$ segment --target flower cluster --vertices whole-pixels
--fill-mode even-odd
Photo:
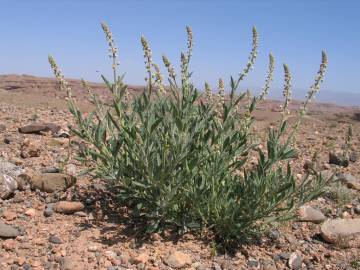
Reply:
[[[151,80],[152,74],[151,68],[152,66],[152,53],[147,41],[145,37],[143,36],[141,36],[141,42],[143,49],[144,54],[145,62],[146,71],[148,72],[149,80]]]
[[[275,65],[275,60],[272,54],[270,54],[269,57],[269,67],[264,87],[263,86],[260,96],[257,98],[260,100],[264,100],[265,98],[268,94],[270,89],[271,83],[273,80]]]
[[[118,56],[118,49],[115,45],[115,43],[112,32],[111,31],[107,24],[103,23],[101,23],[102,28],[105,34],[106,40],[108,41],[109,49],[109,57],[113,59],[114,61],[112,68],[115,69],[118,64],[119,66],[119,62],[116,61],[116,60]]]
[[[252,30],[253,34],[252,49],[248,59],[248,63],[247,64],[243,70],[239,75],[239,81],[243,80],[252,68],[254,64],[258,54],[257,50],[258,46],[258,34],[256,29],[255,26],[254,26]]]
[[[311,85],[306,97],[306,99],[300,112],[301,115],[305,115],[307,108],[308,103],[313,99],[315,94],[319,91],[321,83],[323,82],[328,63],[326,52],[322,51],[322,58],[319,70],[315,78],[313,85]]]
[[[154,67],[155,73],[153,74],[153,78],[155,79],[154,83],[156,87],[157,86],[160,93],[165,93],[165,89],[163,83],[163,77],[160,71],[160,69],[158,65],[156,63],[152,63],[153,69]]]
[[[187,54],[188,62],[192,54],[193,46],[193,33],[191,27],[187,26],[186,25],[187,36],[187,40],[188,56]]]
[[[165,66],[166,67],[170,78],[172,78],[175,83],[175,81],[176,75],[174,67],[173,67],[168,58],[164,55],[162,55],[162,59]]]
[[[224,104],[225,100],[225,89],[223,80],[220,78],[218,82],[218,93],[219,101],[221,105]]]
[[[285,115],[289,113],[288,108],[289,103],[291,99],[291,87],[292,87],[291,83],[291,79],[292,77],[289,68],[286,64],[283,65],[284,71],[284,85],[283,94],[284,98],[283,113]]]
[[[48,56],[48,60],[55,76],[59,84],[61,89],[66,91],[68,98],[71,99],[72,97],[71,87],[70,87],[68,83],[65,79],[63,74],[62,73],[61,69],[57,66],[55,59],[50,55]]]
[[[205,83],[205,93],[207,98],[210,103],[212,100],[213,95],[209,84],[206,82]]]

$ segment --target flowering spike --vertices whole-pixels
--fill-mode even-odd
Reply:
[[[258,34],[255,26],[253,26],[252,32],[253,38],[252,45],[252,49],[248,58],[248,62],[244,69],[243,70],[239,75],[239,77],[238,81],[240,81],[244,79],[247,75],[251,69],[252,69],[258,54],[257,50],[258,48]]]
[[[187,63],[189,63],[192,53],[193,47],[193,34],[192,30],[190,26],[186,26],[187,36],[187,46],[188,50],[187,55]]]
[[[169,60],[166,56],[167,55],[162,55],[162,59],[165,66],[166,67],[170,78],[172,78],[175,83],[175,81],[176,75],[174,67],[172,65]]]
[[[285,99],[283,107],[283,113],[284,115],[289,113],[287,109],[288,109],[288,106],[291,99],[291,87],[292,87],[291,83],[291,79],[292,77],[289,68],[286,64],[283,65],[284,71],[284,84],[283,95]]]
[[[260,100],[264,100],[267,95],[271,86],[271,82],[273,81],[275,65],[275,60],[272,54],[270,52],[269,57],[269,66],[267,76],[266,78],[264,88],[263,86],[260,96],[257,98]]]
[[[224,104],[225,100],[225,92],[224,83],[222,79],[220,78],[218,82],[218,94],[219,100],[221,104]]]
[[[212,92],[210,86],[206,81],[205,84],[205,93],[208,100],[209,101],[213,100],[212,99]]]
[[[317,75],[315,77],[314,83],[311,85],[306,97],[306,99],[301,110],[300,109],[300,114],[303,115],[306,113],[307,107],[309,102],[314,98],[315,94],[319,91],[321,83],[323,82],[328,63],[328,61],[326,53],[323,50],[322,52],[322,58],[319,70],[317,73]]]
[[[145,61],[144,63],[145,63],[146,70],[148,74],[148,78],[147,78],[150,92],[151,92],[152,80],[152,79],[154,76],[152,73],[151,66],[152,68],[152,53],[147,41],[145,37],[142,34],[141,38],[141,42],[143,49]]]
[[[50,64],[54,74],[59,84],[61,89],[65,90],[69,99],[72,99],[72,95],[71,88],[68,83],[65,79],[60,68],[58,66],[53,56],[49,55],[48,58],[48,60]]]

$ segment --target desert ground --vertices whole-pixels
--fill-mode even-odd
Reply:
[[[189,233],[177,238],[170,234],[154,234],[148,239],[140,238],[136,226],[128,217],[125,209],[119,207],[101,180],[93,180],[78,174],[85,168],[74,158],[76,149],[80,144],[78,139],[68,131],[68,126],[72,124],[71,114],[67,111],[65,93],[59,90],[54,79],[22,75],[0,75],[0,172],[5,175],[7,166],[21,170],[22,183],[0,199],[0,270],[26,270],[58,269],[65,270],[90,269],[112,270],[138,269],[158,270],[173,269],[212,270],[261,269],[265,270],[286,269],[360,269],[360,108],[317,103],[312,104],[297,137],[298,157],[293,163],[295,175],[300,178],[311,165],[325,175],[336,173],[334,183],[329,186],[323,196],[300,209],[296,220],[277,226],[256,243],[243,245],[232,254],[219,252],[209,242]],[[270,100],[261,104],[254,113],[258,132],[262,132],[279,119],[279,102]],[[329,162],[329,153],[342,152],[347,130],[350,124],[354,127],[348,166],[342,166],[333,160]],[[70,80],[74,95],[85,112],[93,107],[79,80]],[[91,84],[103,100],[107,98],[107,91],[102,84]],[[294,111],[301,105],[296,100],[290,107]],[[132,87],[131,94],[139,91],[140,87]],[[317,160],[311,160],[317,152]],[[5,176],[0,175],[3,184]]]

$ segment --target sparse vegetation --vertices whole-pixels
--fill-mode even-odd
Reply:
[[[188,26],[187,52],[181,54],[181,71],[179,77],[167,57],[163,55],[163,61],[168,73],[169,84],[165,85],[159,66],[153,62],[150,47],[146,39],[141,37],[147,74],[145,91],[139,96],[129,99],[127,87],[118,73],[118,50],[115,46],[113,36],[106,24],[102,24],[109,46],[113,75],[112,82],[101,76],[114,97],[111,106],[105,106],[89,88],[96,109],[85,117],[78,108],[70,88],[51,55],[49,61],[62,89],[67,92],[70,110],[77,124],[71,130],[90,146],[79,154],[79,160],[91,165],[89,173],[106,181],[112,192],[117,195],[120,203],[128,206],[133,216],[144,221],[148,232],[160,231],[168,228],[177,229],[181,232],[205,230],[213,233],[219,240],[227,242],[243,238],[245,233],[258,232],[261,227],[271,222],[289,220],[297,207],[319,196],[327,182],[320,174],[307,175],[298,183],[293,176],[289,162],[295,154],[292,144],[308,105],[320,87],[327,65],[327,58],[323,52],[320,69],[301,109],[296,124],[290,128],[287,122],[288,110],[291,94],[291,72],[285,64],[284,103],[282,109],[282,119],[279,126],[268,130],[265,150],[258,147],[256,134],[252,129],[254,120],[251,116],[258,103],[264,99],[270,88],[275,65],[274,58],[270,54],[268,74],[261,95],[249,98],[245,93],[238,93],[239,85],[253,67],[257,56],[258,34],[254,27],[252,47],[248,62],[237,78],[230,77],[229,96],[225,96],[225,83],[219,78],[218,94],[214,95],[207,83],[204,96],[192,85],[189,65],[193,48],[193,33]],[[254,156],[257,160],[253,165],[247,161]]]

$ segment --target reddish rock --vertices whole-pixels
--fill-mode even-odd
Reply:
[[[7,210],[3,212],[2,216],[6,221],[10,221],[15,219],[17,216],[17,214],[16,213],[9,210]]]
[[[36,214],[36,213],[35,209],[31,208],[29,209],[27,209],[24,214],[30,217],[34,217]]]
[[[360,247],[360,218],[355,219],[340,219],[328,220],[322,224],[321,229],[321,234],[324,240],[330,243],[335,244],[339,246],[343,246],[344,245],[348,247]]]
[[[310,206],[301,206],[298,211],[299,219],[300,221],[316,223],[320,223],[324,221],[326,219],[322,212]]]
[[[41,174],[35,175],[30,179],[31,188],[36,189],[50,193],[57,191],[62,191],[72,186],[76,183],[76,179],[74,176],[70,176],[65,174],[57,173],[45,173]]]
[[[80,202],[62,201],[60,201],[55,204],[53,208],[55,212],[66,214],[72,214],[76,212],[80,211],[84,209],[84,205]]]
[[[133,258],[132,259],[133,263],[136,264],[143,263],[141,264],[146,264],[146,263],[149,259],[149,255],[145,253],[142,253],[137,256]]]
[[[11,239],[6,239],[8,240],[4,240],[2,244],[2,246],[5,250],[9,251],[10,250],[14,250],[16,248],[16,244],[17,244],[15,240]]]
[[[183,268],[188,267],[192,264],[192,260],[190,256],[184,253],[178,251],[174,251],[176,252],[172,252],[165,260],[165,263],[169,266],[173,268]]]

